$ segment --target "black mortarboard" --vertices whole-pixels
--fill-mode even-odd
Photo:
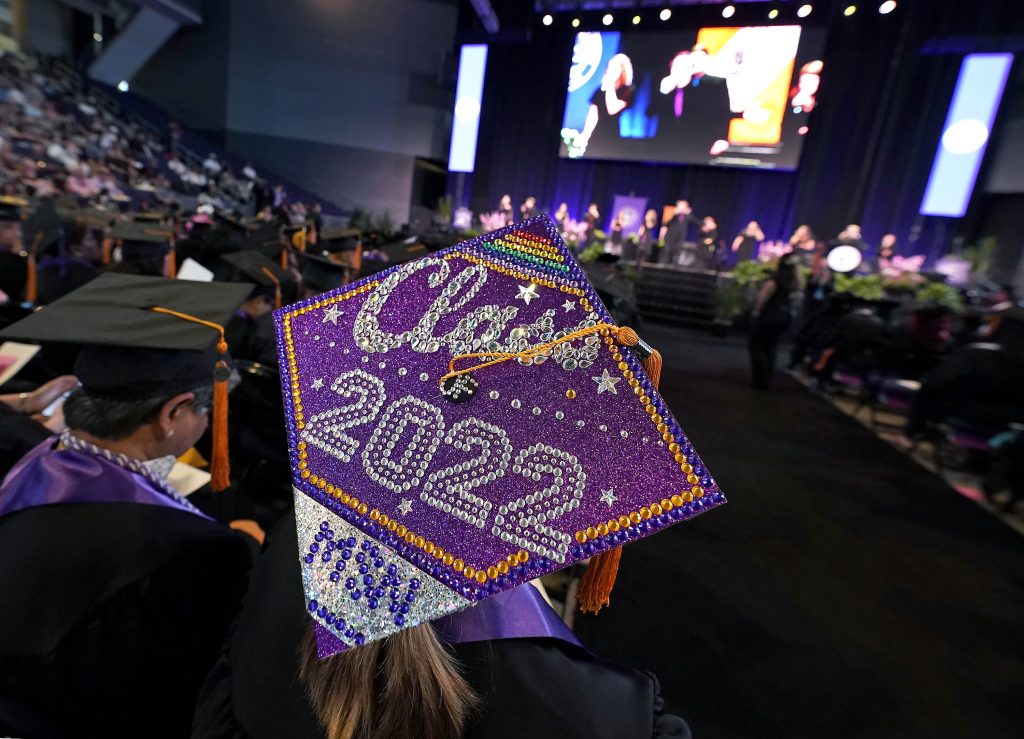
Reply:
[[[283,248],[283,244],[277,226],[271,223],[262,223],[246,237],[242,244],[243,250],[255,250],[272,259],[279,256]]]
[[[355,250],[359,244],[361,236],[361,230],[353,228],[334,228],[332,229],[324,229],[318,236],[317,248],[321,250],[331,252],[336,252]]]
[[[24,213],[29,205],[28,201],[20,198],[9,196],[0,196],[0,222],[8,222],[21,221]]]
[[[74,371],[87,393],[117,399],[134,399],[168,397],[200,387],[214,385],[214,459],[210,463],[217,490],[227,486],[226,450],[226,351],[222,327],[251,292],[252,284],[203,283],[108,273],[0,331],[0,338],[37,342],[82,345]]]
[[[364,255],[361,267],[361,275],[368,275],[408,261],[426,256],[428,252],[426,245],[419,241],[408,243],[403,241],[377,247],[373,250],[382,255],[384,259],[375,259]]]
[[[120,241],[121,261],[141,266],[148,274],[162,274],[166,272],[165,257],[172,244],[173,231],[158,224],[129,221],[116,224],[110,231],[110,238]]]
[[[222,259],[232,265],[244,278],[256,283],[257,294],[265,295],[274,301],[277,308],[294,301],[297,296],[297,285],[291,273],[258,251],[242,251],[237,253],[222,255]]]
[[[344,284],[350,268],[349,264],[326,255],[311,253],[298,253],[302,266],[301,276],[304,284],[311,291],[319,293],[336,288]]]

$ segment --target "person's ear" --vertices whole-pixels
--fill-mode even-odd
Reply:
[[[194,394],[190,391],[185,393],[181,393],[167,400],[160,408],[156,419],[161,433],[162,438],[168,438],[174,434],[174,426],[180,413],[184,412],[194,398]]]

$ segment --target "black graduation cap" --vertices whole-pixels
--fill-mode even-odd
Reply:
[[[110,238],[120,241],[121,261],[133,264],[151,274],[161,274],[165,272],[165,257],[173,244],[173,231],[158,224],[129,221],[116,224],[110,231]]]
[[[215,222],[229,231],[243,236],[251,233],[259,229],[263,222],[245,222],[221,211],[215,211],[214,216]]]
[[[426,245],[419,241],[408,243],[404,241],[376,247],[373,251],[384,258],[375,258],[370,255],[364,255],[361,268],[361,275],[368,275],[399,264],[426,256],[429,251]]]
[[[297,297],[297,285],[291,273],[258,251],[242,251],[237,253],[222,255],[222,259],[230,264],[247,279],[256,283],[255,293],[265,295],[275,302],[275,307],[279,308],[285,304],[293,302]]]
[[[11,196],[0,196],[0,222],[10,222],[21,221],[25,212],[29,205],[29,201],[19,198]]]
[[[215,490],[227,487],[226,447],[227,441],[227,350],[222,327],[251,292],[252,284],[204,283],[108,273],[0,331],[0,339],[82,345],[74,371],[86,392],[96,396],[123,400],[166,397],[214,384],[213,457],[211,464]]]
[[[272,223],[264,222],[249,234],[242,243],[242,250],[256,250],[271,259],[278,257],[284,247],[277,226]]]
[[[302,264],[301,276],[303,283],[308,289],[316,293],[322,293],[336,288],[344,284],[351,267],[347,262],[325,254],[311,253],[296,253]]]
[[[318,241],[317,245],[319,249],[330,252],[337,252],[354,250],[358,247],[361,237],[361,230],[353,228],[335,228],[333,229],[324,229],[318,236]]]

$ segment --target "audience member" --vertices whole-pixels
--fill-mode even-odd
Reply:
[[[752,386],[758,389],[769,389],[774,376],[778,343],[790,322],[792,298],[799,289],[799,280],[796,255],[787,254],[780,259],[777,271],[762,285],[753,308],[749,344],[752,378]]]

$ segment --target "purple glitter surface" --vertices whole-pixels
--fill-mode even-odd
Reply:
[[[525,551],[534,566],[490,577],[474,596],[498,592],[607,548],[648,534],[725,502],[721,493],[630,349],[620,347],[617,361],[601,335],[571,339],[540,363],[524,364],[516,359],[471,371],[475,394],[457,403],[442,394],[439,383],[454,355],[470,352],[519,351],[596,323],[613,322],[547,218],[540,217],[395,268],[276,312],[286,412],[296,486],[321,498],[325,488],[359,498],[367,513],[352,510],[348,519],[361,528],[380,531],[368,514],[384,514],[412,534],[417,566],[451,569],[423,552],[426,541],[482,573]],[[680,448],[673,452],[657,427],[655,412]],[[382,285],[393,273],[403,276],[381,303]],[[647,394],[653,413],[629,384],[632,376]],[[487,357],[461,359],[456,368],[469,368]],[[632,522],[620,530],[609,522],[632,516]],[[660,502],[675,497],[676,503],[659,512]],[[489,331],[481,347],[473,343]]]

